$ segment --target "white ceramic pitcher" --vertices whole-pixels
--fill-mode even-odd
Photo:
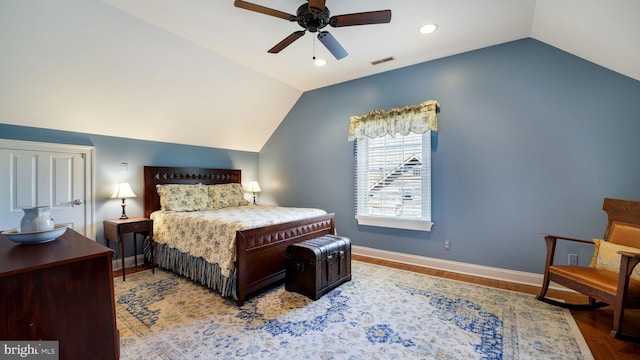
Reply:
[[[35,232],[46,231],[54,229],[54,220],[50,212],[50,206],[37,206],[35,207],[23,208],[24,214],[23,218],[21,219],[20,228],[21,232]]]

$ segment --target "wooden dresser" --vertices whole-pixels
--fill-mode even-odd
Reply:
[[[119,359],[119,338],[116,323],[114,291],[112,273],[112,250],[87,238],[68,228],[63,235],[52,242],[30,245],[16,244],[0,234],[0,327],[0,340],[51,340],[59,342],[59,359]]]

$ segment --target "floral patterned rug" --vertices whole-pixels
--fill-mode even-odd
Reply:
[[[153,275],[150,270],[129,275],[125,282],[114,278],[117,320],[121,341],[121,359],[399,359],[594,359],[568,310],[537,302],[533,296],[354,261],[352,265],[353,280],[342,285],[315,301],[298,294],[285,291],[283,286],[279,286],[246,301],[244,307],[237,307],[234,302],[182,277],[157,269]]]

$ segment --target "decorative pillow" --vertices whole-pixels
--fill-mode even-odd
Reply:
[[[621,255],[616,252],[621,251],[625,251],[639,253],[640,249],[636,248],[612,243],[599,239],[594,239],[595,248],[593,257],[590,266],[593,268],[606,270],[614,272],[619,272]],[[640,281],[640,265],[635,267],[630,277],[633,279]]]
[[[218,209],[228,207],[244,206],[250,204],[244,197],[244,192],[240,183],[230,183],[228,184],[208,185],[209,193],[209,205],[211,209]]]
[[[196,211],[203,210],[209,207],[209,198],[207,188],[205,185],[199,184],[170,184],[166,185],[156,185],[160,199],[161,209],[164,211]]]

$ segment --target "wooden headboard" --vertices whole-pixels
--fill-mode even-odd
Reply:
[[[208,185],[230,183],[241,183],[241,170],[227,169],[215,169],[182,167],[162,167],[144,166],[144,216],[149,217],[152,212],[160,209],[160,199],[157,190],[156,185],[169,184],[197,184],[199,183]]]

